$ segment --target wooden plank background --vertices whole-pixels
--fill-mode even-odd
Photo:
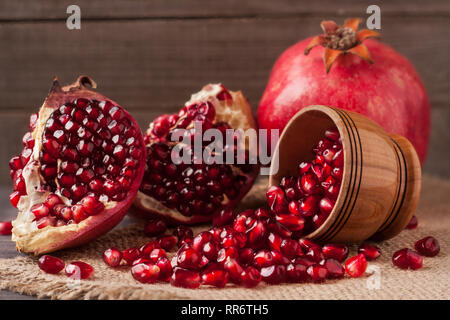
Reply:
[[[28,115],[38,109],[47,93],[53,76],[57,74],[63,83],[71,82],[80,74],[88,74],[96,80],[102,93],[119,102],[133,114],[144,129],[157,114],[176,111],[191,94],[209,82],[222,82],[232,90],[242,89],[249,99],[255,111],[265,86],[271,68],[278,55],[296,41],[320,32],[319,24],[322,19],[334,19],[340,23],[347,17],[354,16],[365,17],[366,6],[376,3],[381,7],[383,40],[410,59],[423,79],[432,104],[432,132],[429,154],[425,168],[427,172],[450,177],[448,167],[450,132],[447,128],[450,123],[450,95],[448,53],[450,49],[450,2],[446,0],[426,1],[333,1],[255,0],[245,1],[233,0],[211,1],[178,0],[174,1],[161,0],[145,1],[137,0],[121,1],[77,0],[77,4],[81,7],[82,29],[69,31],[65,24],[67,6],[73,1],[11,1],[0,2],[0,69],[2,73],[0,80],[0,185],[10,185],[7,163],[10,157],[20,151],[20,140],[27,127]]]

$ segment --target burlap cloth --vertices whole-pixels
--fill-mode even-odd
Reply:
[[[177,288],[165,283],[149,285],[140,284],[133,279],[128,267],[113,269],[106,266],[102,259],[102,253],[107,247],[115,246],[123,249],[144,244],[150,239],[143,236],[141,223],[117,228],[99,239],[83,247],[54,254],[67,261],[84,260],[95,267],[95,277],[90,280],[75,281],[68,279],[62,272],[59,276],[46,274],[38,268],[35,258],[21,255],[12,259],[0,259],[0,288],[42,298],[61,299],[280,299],[450,299],[449,262],[448,250],[450,243],[448,232],[450,225],[450,182],[425,175],[420,203],[416,214],[419,220],[419,227],[415,230],[406,230],[393,239],[378,244],[382,251],[382,257],[375,262],[370,263],[371,271],[361,278],[331,281],[321,284],[286,284],[274,286],[261,283],[257,288],[247,289],[229,285],[224,290],[203,286],[195,290]],[[431,234],[438,239],[441,245],[441,253],[435,258],[424,258],[424,267],[417,271],[406,271],[393,267],[391,260],[393,252],[404,247],[412,248],[414,241]],[[264,198],[265,180],[260,180],[243,202],[243,206],[256,206]],[[352,246],[352,254],[357,249]]]

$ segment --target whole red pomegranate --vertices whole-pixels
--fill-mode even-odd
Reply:
[[[248,192],[258,173],[259,165],[250,163],[251,151],[246,139],[238,139],[229,144],[226,136],[231,129],[256,129],[256,123],[250,106],[242,93],[229,91],[222,84],[209,84],[190,98],[178,113],[159,116],[150,125],[144,137],[147,147],[147,164],[143,182],[134,203],[137,209],[136,213],[145,218],[161,218],[172,224],[192,224],[210,220],[224,208],[232,207]],[[202,137],[210,129],[216,129],[220,133],[219,142],[211,151],[211,143]],[[179,146],[185,146],[188,157],[174,162],[173,154]],[[218,156],[222,155],[222,163],[215,160],[207,162],[204,156],[207,150]],[[190,148],[196,138],[202,140],[199,144],[201,148],[200,158]],[[172,134],[181,130],[186,139],[173,141]],[[231,161],[227,158],[230,153],[232,157]]]
[[[19,209],[18,217],[13,222],[12,238],[19,251],[40,254],[83,244],[108,231],[122,220],[138,190],[144,173],[146,152],[142,134],[137,124],[130,114],[115,102],[87,88],[87,84],[95,89],[96,85],[89,77],[80,76],[74,84],[62,87],[56,79],[49,93],[38,113],[31,115],[29,131],[23,137],[24,148],[21,154],[12,158],[10,164],[14,190],[10,196],[11,204]]]
[[[415,146],[422,163],[426,157],[430,123],[430,106],[424,87],[417,73],[409,61],[390,47],[377,40],[367,39],[379,37],[378,33],[370,30],[357,31],[360,19],[348,19],[342,28],[332,21],[323,21],[321,26],[325,34],[303,40],[289,48],[279,57],[274,66],[258,109],[258,121],[261,129],[278,129],[282,131],[291,117],[304,107],[311,105],[326,105],[358,112],[377,122],[388,132],[400,134],[408,138]]]

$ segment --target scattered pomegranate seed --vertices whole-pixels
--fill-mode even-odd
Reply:
[[[319,264],[315,264],[308,267],[307,272],[311,279],[315,282],[323,282],[327,278],[329,274],[328,269],[324,266]]]
[[[227,271],[221,270],[212,270],[210,271],[205,271],[202,275],[202,283],[206,285],[210,285],[221,288],[225,287],[228,281],[229,277],[229,275]]]
[[[407,248],[406,248],[399,250],[394,253],[392,259],[394,265],[402,269],[407,269],[409,268],[414,270],[419,269],[422,267],[422,263],[423,259],[421,255],[418,254],[418,253]]]
[[[173,249],[177,244],[178,240],[174,235],[167,235],[159,237],[158,241],[161,248],[167,251],[169,251]]]
[[[406,227],[406,229],[416,229],[418,225],[418,220],[416,216],[414,214]]]
[[[158,236],[162,234],[167,230],[167,226],[165,222],[163,220],[155,219],[156,220],[152,220],[147,223],[144,229],[144,233],[148,236],[151,237]]]
[[[160,273],[160,269],[158,266],[151,264],[140,263],[140,264],[135,265],[131,268],[131,272],[134,279],[142,283],[153,283],[157,281],[159,277]]]
[[[343,278],[345,274],[345,270],[344,268],[339,261],[331,258],[330,258],[323,261],[323,264],[328,271],[328,278],[333,279],[338,279]]]
[[[419,240],[415,243],[414,247],[417,252],[423,256],[429,257],[433,257],[437,255],[438,254],[440,250],[440,246],[438,240],[431,236],[429,236]]]
[[[359,254],[348,259],[345,264],[345,269],[348,275],[352,277],[359,277],[364,274],[367,268],[367,261],[364,255],[360,253],[361,254]]]
[[[371,261],[377,259],[380,255],[381,257],[381,251],[378,247],[367,243],[363,243],[358,249],[358,253],[360,253],[364,254],[364,255],[368,261]]]
[[[344,245],[340,244],[327,244],[322,247],[322,251],[324,255],[324,257],[328,259],[331,258],[336,260],[340,262],[342,262],[347,258],[349,251],[348,247]]]
[[[112,267],[116,267],[119,266],[122,259],[122,252],[116,248],[113,247],[108,249],[103,253],[103,259],[105,262],[107,264]]]
[[[130,248],[122,251],[122,255],[123,259],[127,262],[127,264],[131,266],[135,260],[141,257],[141,253],[139,249],[137,248]]]
[[[11,235],[12,233],[12,222],[10,221],[4,221],[0,222],[0,234],[3,235]]]
[[[80,261],[74,261],[67,265],[65,269],[65,272],[67,276],[73,279],[86,279],[92,277],[94,273],[94,268],[90,265],[84,262]]]
[[[65,265],[64,261],[56,257],[48,255],[44,255],[39,258],[38,263],[39,268],[43,270],[44,272],[52,274],[56,274],[60,272],[60,271],[64,269]]]
[[[179,267],[175,267],[170,281],[172,285],[179,287],[194,289],[199,287],[201,283],[201,278],[198,272],[185,269]]]

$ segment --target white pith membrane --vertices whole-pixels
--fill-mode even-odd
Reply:
[[[214,106],[215,114],[213,124],[222,122],[226,123],[233,129],[240,129],[244,130],[251,129],[257,130],[255,121],[252,112],[251,107],[241,91],[234,92],[227,89],[220,84],[208,84],[202,88],[202,90],[194,94],[192,94],[190,100],[185,103],[185,107],[195,104],[200,104],[205,102],[209,102]],[[139,190],[134,202],[137,207],[142,210],[156,213],[161,216],[166,217],[170,220],[174,220],[180,223],[189,223],[194,217],[199,216],[194,213],[192,216],[186,216],[182,214],[177,210],[166,206],[158,200],[151,196]],[[216,96],[224,90],[231,95],[231,101],[218,99]],[[248,140],[240,140],[245,146],[238,146],[248,151]],[[146,134],[150,136],[153,126],[153,121],[149,127]],[[230,201],[224,193],[224,199],[221,204],[225,204]],[[232,166],[233,173],[240,170],[236,167]],[[194,128],[193,121],[186,129]],[[154,143],[154,140],[149,143]]]
[[[106,199],[101,197],[97,199],[104,205],[104,209],[99,214],[91,215],[79,222],[67,222],[68,224],[55,226],[49,225],[39,229],[37,225],[37,220],[31,209],[35,205],[44,203],[50,194],[56,194],[62,201],[65,206],[72,206],[79,202],[70,199],[61,194],[61,189],[55,177],[54,182],[58,187],[50,187],[41,172],[41,152],[44,148],[42,143],[47,121],[52,115],[62,105],[73,102],[73,93],[86,90],[83,86],[84,77],[80,77],[74,85],[61,88],[56,80],[58,92],[52,91],[44,102],[39,112],[35,128],[31,133],[31,138],[35,141],[30,159],[22,169],[22,175],[25,181],[27,195],[21,195],[17,205],[18,213],[17,218],[13,221],[12,240],[16,242],[17,250],[25,252],[32,252],[36,254],[50,252],[65,247],[70,241],[78,243],[77,238],[81,235],[91,239],[96,233],[92,228],[94,221],[110,226],[115,219],[112,214],[125,206],[118,201],[114,201],[110,198]],[[100,98],[116,105],[113,101],[108,100],[99,94],[90,92],[85,99]],[[135,190],[128,188],[123,200],[130,202],[129,198]],[[65,99],[64,93],[68,93],[67,101],[59,102],[59,96],[55,98],[56,94],[61,94],[63,99]],[[136,167],[134,179],[140,179],[139,167]],[[60,172],[61,156],[57,160],[57,171]],[[136,142],[138,146],[143,146],[141,142],[137,133]],[[95,88],[95,82],[89,79],[91,85]],[[141,156],[138,163],[145,160]],[[81,92],[79,98],[84,98]],[[122,113],[127,114],[122,108]],[[87,231],[90,236],[85,236]],[[87,192],[82,198],[89,194]],[[54,101],[50,101],[53,97]]]

